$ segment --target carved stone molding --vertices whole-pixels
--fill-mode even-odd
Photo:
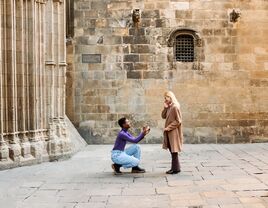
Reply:
[[[35,2],[41,4],[45,4],[47,0],[35,0]]]
[[[199,33],[192,29],[186,28],[176,28],[172,30],[169,34],[167,39],[167,43],[168,47],[173,47],[177,36],[180,35],[186,34],[189,35],[193,36],[195,43],[197,47],[201,47],[202,45],[202,41],[201,37]]]
[[[58,3],[56,2],[61,3],[64,1],[62,0],[53,0],[53,2]]]

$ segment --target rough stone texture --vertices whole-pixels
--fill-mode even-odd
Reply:
[[[143,174],[130,174],[130,169],[122,169],[124,175],[116,176],[112,174],[110,155],[111,145],[91,145],[78,153],[69,160],[56,163],[44,163],[36,166],[0,171],[0,193],[1,207],[15,208],[48,208],[53,207],[64,208],[115,208],[122,207],[137,208],[223,208],[268,208],[268,165],[267,161],[268,153],[268,144],[260,144],[194,145],[185,145],[184,150],[180,156],[182,172],[177,175],[166,175],[165,171],[170,168],[170,153],[161,149],[160,145],[141,145],[142,155],[141,167],[146,168],[147,172]]]
[[[89,143],[109,143],[114,140],[118,127],[115,120],[126,114],[132,120],[136,130],[144,124],[149,124],[155,134],[148,140],[153,141],[155,137],[160,142],[163,123],[160,117],[164,91],[169,89],[175,92],[181,105],[183,116],[184,134],[188,143],[229,143],[267,141],[268,133],[267,123],[268,111],[268,35],[268,2],[264,0],[225,0],[221,1],[201,0],[180,1],[164,0],[143,0],[139,1],[125,0],[118,1],[114,0],[105,1],[95,0],[76,0],[74,7],[74,24],[75,28],[73,41],[68,54],[72,63],[68,73],[68,103],[67,114]],[[174,61],[173,47],[168,46],[169,35],[177,28],[185,28],[195,30],[201,38],[196,41],[196,56],[194,63],[182,63]],[[81,63],[82,54],[101,54],[103,63],[89,64]],[[229,14],[233,8],[240,9],[242,15],[236,23],[230,22]],[[132,11],[137,8],[141,10],[140,23],[134,27],[132,20]]]
[[[65,20],[65,6],[64,1],[56,0],[26,0],[28,1],[20,0],[15,1],[5,0],[1,0],[0,7],[0,114],[0,169],[33,164],[68,157],[72,154],[71,144],[66,127],[65,117],[65,73],[66,69]]]

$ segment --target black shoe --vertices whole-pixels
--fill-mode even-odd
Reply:
[[[182,171],[178,170],[180,171],[175,171],[171,169],[172,170],[167,171],[166,174],[177,174]]]
[[[112,169],[114,170],[114,174],[117,175],[123,174],[122,173],[120,170],[121,165],[117,164],[112,164]]]
[[[136,167],[133,167],[131,172],[134,173],[145,173],[145,169],[140,168],[139,166],[134,166]]]

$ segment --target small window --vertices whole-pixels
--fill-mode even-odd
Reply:
[[[176,61],[185,62],[193,62],[194,60],[194,40],[193,36],[189,35],[179,35],[176,37],[175,46],[175,51]]]

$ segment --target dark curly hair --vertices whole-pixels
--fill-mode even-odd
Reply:
[[[118,121],[119,126],[122,128],[123,128],[123,124],[125,124],[126,120],[126,118],[124,116],[122,119],[121,117]]]

